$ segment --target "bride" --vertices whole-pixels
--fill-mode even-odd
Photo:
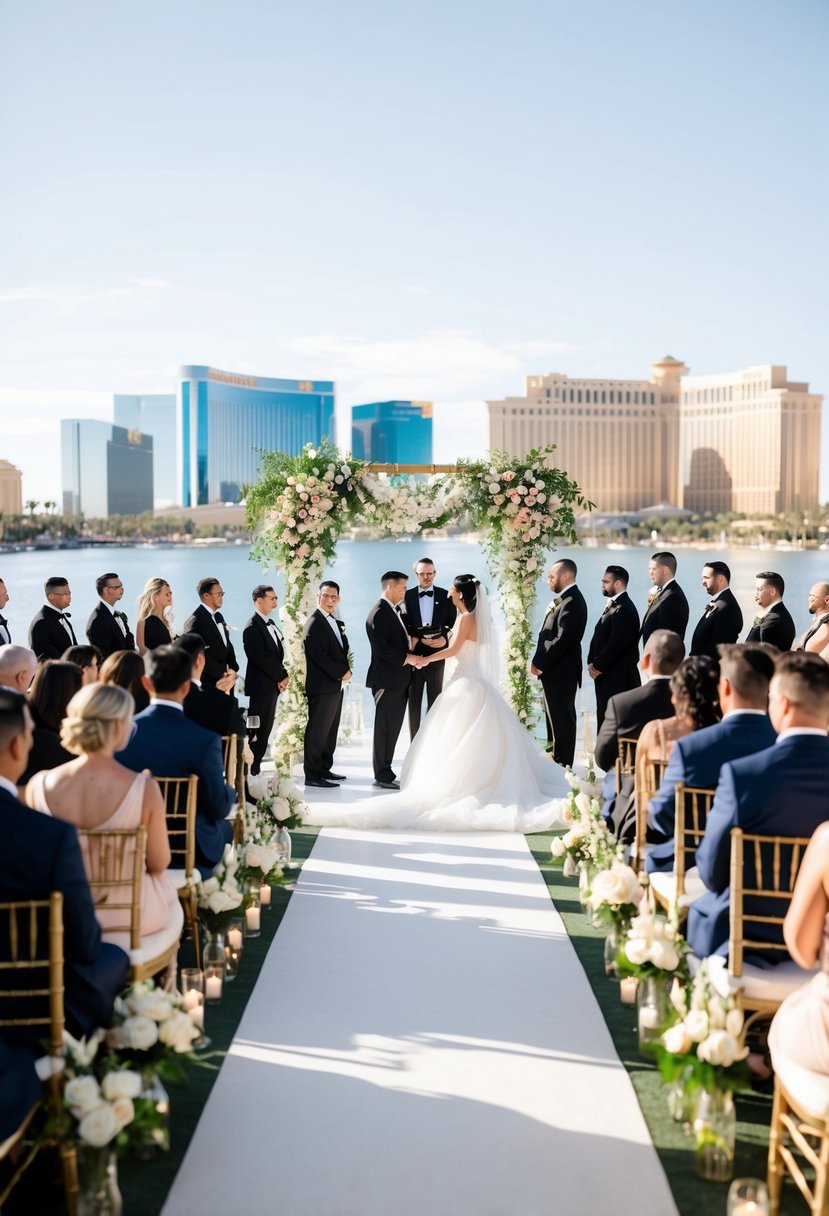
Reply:
[[[458,622],[451,644],[423,662],[427,663],[455,657],[456,670],[433,705],[408,752],[401,771],[401,792],[373,797],[348,807],[311,806],[309,821],[321,826],[457,831],[472,830],[535,832],[560,824],[560,804],[568,789],[562,770],[542,754],[497,689],[498,660],[493,638],[491,615],[485,589],[472,574],[455,577],[449,595],[458,612]]]

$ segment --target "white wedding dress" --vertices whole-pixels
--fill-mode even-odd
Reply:
[[[413,829],[437,831],[498,831],[528,833],[563,825],[560,814],[563,799],[569,789],[562,769],[543,754],[491,681],[482,673],[477,642],[467,640],[456,655],[456,669],[427,715],[405,759],[401,773],[401,792],[372,797],[348,807],[311,805],[308,821],[316,825],[360,828]]]

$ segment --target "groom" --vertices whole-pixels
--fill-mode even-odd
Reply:
[[[401,613],[408,576],[400,571],[388,571],[381,577],[381,597],[368,614],[366,629],[371,651],[371,658],[366,683],[375,700],[375,714],[373,742],[374,787],[399,790],[399,783],[392,767],[395,748],[404,718],[412,670],[420,661],[411,653],[409,635]]]

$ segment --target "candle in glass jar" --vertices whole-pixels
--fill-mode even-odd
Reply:
[[[190,1008],[187,1012],[194,1026],[198,1029],[203,1032],[204,1028],[204,1005],[200,1003]]]
[[[269,906],[271,903],[271,887],[267,884],[262,884],[260,887],[259,894],[260,904],[263,906]]]
[[[247,929],[252,932],[260,932],[260,918],[261,914],[259,906],[246,908],[246,921]]]
[[[657,1029],[659,1025],[659,1012],[655,1007],[643,1006],[639,1011],[639,1024],[640,1028],[649,1029]]]
[[[638,982],[637,977],[625,977],[620,980],[620,995],[621,1003],[626,1004],[634,1004],[636,1001]]]
[[[217,1001],[221,998],[222,992],[222,978],[217,975],[206,976],[206,982],[205,986],[206,992],[206,1000]]]
[[[227,936],[228,944],[233,951],[237,952],[242,949],[243,941],[243,934],[241,928],[229,928]]]
[[[731,1216],[767,1216],[767,1209],[765,1204],[751,1200],[739,1201],[731,1208]]]
[[[183,1006],[185,1010],[189,1012],[200,1004],[201,999],[201,995],[199,991],[195,989],[190,989],[183,995]]]

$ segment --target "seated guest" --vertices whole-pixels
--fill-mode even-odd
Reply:
[[[102,652],[95,645],[79,645],[68,647],[61,657],[62,661],[74,663],[82,670],[83,687],[96,682],[100,679],[99,670],[104,660]]]
[[[236,672],[219,679],[215,686],[205,686],[201,679],[205,665],[205,643],[199,634],[188,632],[179,637],[174,644],[186,652],[191,662],[191,686],[183,706],[185,716],[222,736],[234,735],[245,736],[246,725],[233,691],[236,680]]]
[[[186,718],[183,711],[183,702],[189,690],[191,665],[189,656],[177,646],[161,646],[149,652],[144,683],[151,696],[151,705],[136,717],[134,737],[115,758],[134,771],[149,770],[158,777],[199,775],[196,827],[197,863],[204,876],[208,875],[221,858],[226,844],[232,840],[232,828],[227,816],[235,801],[234,789],[225,784],[220,740],[217,734],[202,727]]]
[[[810,837],[817,827],[829,818],[829,736],[829,665],[808,652],[790,652],[779,655],[770,685],[769,716],[778,736],[772,747],[723,765],[703,840],[697,850],[696,862],[700,878],[709,890],[689,908],[687,939],[698,958],[727,951],[729,925],[730,831],[735,825],[749,832],[788,837]],[[776,950],[770,961],[780,961],[787,956]],[[771,900],[770,913],[776,913],[775,901]],[[755,927],[758,937],[763,925]]]
[[[648,818],[649,838],[657,842],[648,853],[646,867],[648,871],[670,871],[674,866],[675,788],[678,782],[696,788],[710,789],[717,787],[722,764],[765,749],[773,744],[776,736],[768,716],[768,686],[774,670],[774,661],[762,647],[732,644],[720,646],[720,672],[717,692],[723,720],[695,731],[676,741],[658,790],[650,802]],[[688,867],[694,864],[693,856],[685,859]]]
[[[157,577],[149,579],[139,600],[136,630],[136,643],[141,656],[161,645],[168,645],[173,641],[172,591],[168,581]]]
[[[0,686],[6,687],[24,693],[28,692],[37,668],[37,660],[34,652],[27,647],[10,644],[0,646]]]
[[[118,686],[98,684],[81,690],[69,703],[61,732],[61,743],[77,758],[53,770],[36,774],[26,788],[26,805],[83,829],[130,829],[143,825],[146,829],[146,865],[141,894],[141,933],[144,938],[176,924],[180,927],[182,915],[176,889],[167,871],[170,855],[163,799],[157,783],[145,773],[138,774],[115,761],[112,755],[129,741],[133,724],[133,704],[129,693]],[[129,949],[129,935],[111,931],[124,924],[124,913],[105,908],[106,893],[96,891],[97,913],[104,939]],[[87,869],[91,881],[100,877]],[[115,889],[113,899],[124,898]],[[88,868],[91,859],[84,857]]]
[[[4,842],[0,855],[0,901],[47,899],[54,890],[63,894],[65,1008],[69,1032],[76,1036],[88,1035],[98,1027],[109,1026],[115,997],[127,981],[129,962],[127,954],[116,946],[102,942],[75,828],[71,825],[30,810],[16,797],[16,785],[25,767],[32,736],[32,719],[24,696],[0,688],[0,837]],[[43,1036],[43,1026],[4,1030],[4,1037],[39,1042]],[[0,962],[8,962],[8,942],[0,942]]]
[[[21,779],[21,786],[25,785],[35,773],[45,769],[51,769],[72,759],[72,754],[63,747],[60,740],[60,732],[69,702],[82,686],[82,671],[76,664],[59,660],[47,660],[38,669],[29,694],[29,703],[35,726],[33,740],[26,768]]]
[[[142,657],[134,651],[119,651],[110,656],[103,663],[100,669],[100,682],[125,688],[131,695],[133,699],[134,713],[138,713],[147,708],[150,702],[150,697],[142,681],[145,673],[145,666]]]

